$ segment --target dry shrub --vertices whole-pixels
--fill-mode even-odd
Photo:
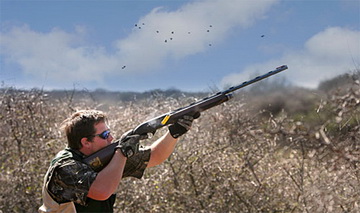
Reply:
[[[242,104],[247,100],[233,100],[202,113],[190,132],[181,138],[174,153],[166,162],[154,168],[148,169],[141,180],[130,178],[124,179],[120,185],[115,208],[119,212],[359,212],[360,189],[359,177],[360,142],[359,108],[360,98],[359,87],[355,85],[343,95],[333,94],[327,98],[312,102],[315,105],[299,116],[285,109],[275,114],[271,113],[266,117],[253,112],[252,105]],[[110,116],[111,127],[117,136],[146,120],[194,101],[192,97],[175,98],[155,97],[134,102],[98,103],[88,99],[80,100],[67,99],[63,100],[49,99],[42,91],[36,90],[24,92],[8,89],[1,96],[0,118],[3,122],[0,138],[1,147],[0,212],[35,212],[41,203],[41,190],[43,177],[49,162],[56,152],[65,146],[64,137],[59,133],[58,124],[77,108],[93,108],[105,110]],[[142,142],[145,146],[164,133],[166,128],[158,130],[153,138]],[[292,105],[285,100],[282,105],[287,106]]]
[[[1,209],[4,212],[26,212],[30,209],[36,209],[40,203],[41,187],[44,174],[44,162],[48,162],[49,154],[59,147],[59,135],[57,127],[61,113],[61,106],[58,106],[59,103],[49,103],[45,94],[38,90],[33,90],[29,92],[22,92],[10,88],[1,95],[0,114],[2,125],[0,132],[1,138],[0,142],[1,146],[1,188],[0,192],[1,200]]]

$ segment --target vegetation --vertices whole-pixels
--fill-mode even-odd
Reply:
[[[120,185],[116,203],[116,211],[121,212],[360,212],[360,85],[355,77],[351,84],[328,93],[321,90],[312,91],[298,88],[289,88],[272,91],[266,94],[238,93],[235,99],[203,113],[195,123],[192,130],[182,138],[172,156],[162,165],[147,170],[144,177],[140,180],[131,178],[125,179]],[[168,96],[158,92],[137,100],[129,98],[124,101],[119,99],[120,95],[110,101],[95,97],[114,97],[103,91],[104,95],[100,96],[84,92],[82,96],[71,92],[59,96],[36,89],[29,91],[20,91],[13,88],[3,88],[0,94],[0,118],[2,122],[0,138],[0,212],[36,212],[41,203],[41,191],[43,178],[52,157],[66,145],[64,136],[57,127],[67,116],[77,109],[92,108],[103,110],[110,114],[111,126],[117,136],[143,121],[157,115],[193,102],[195,97],[190,94],[183,94],[179,96]],[[163,128],[152,139],[144,142],[146,145],[164,132]],[[324,88],[330,85],[323,83]]]

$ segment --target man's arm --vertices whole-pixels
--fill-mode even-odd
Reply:
[[[121,180],[126,161],[126,157],[123,155],[119,149],[117,149],[111,160],[107,166],[99,172],[96,178],[93,183],[92,183],[87,196],[95,200],[105,200],[111,196],[116,190]]]
[[[171,154],[174,150],[177,142],[178,140],[177,138],[173,138],[169,132],[168,132],[156,141],[150,146],[151,150],[151,153],[149,162],[147,168],[152,167],[160,164],[166,160]]]
[[[169,131],[150,146],[151,150],[151,153],[149,163],[147,167],[152,167],[160,164],[166,160],[171,154],[174,150],[178,139],[177,138],[181,136],[190,130],[194,117],[189,115],[186,115],[181,118],[177,120],[177,122],[169,126]],[[195,115],[195,118],[197,118],[201,115],[199,113]]]

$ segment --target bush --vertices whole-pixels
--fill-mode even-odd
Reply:
[[[359,178],[360,140],[359,107],[360,101],[359,86],[355,84],[351,88],[340,93],[334,93],[323,99],[317,100],[313,97],[302,100],[297,100],[300,105],[311,102],[311,107],[292,111],[285,107],[294,104],[285,98],[280,101],[282,109],[262,117],[261,107],[254,111],[251,104],[244,104],[246,100],[235,99],[205,112],[195,122],[192,130],[181,138],[173,155],[161,165],[147,170],[142,180],[130,178],[124,179],[120,185],[116,203],[116,211],[131,212],[359,212],[360,189]],[[0,117],[3,122],[0,137],[1,153],[0,200],[0,212],[36,212],[41,203],[41,191],[43,178],[50,161],[58,151],[65,147],[65,139],[58,130],[58,124],[76,109],[91,108],[105,110],[109,115],[112,129],[118,136],[143,121],[194,101],[190,96],[169,98],[162,96],[130,102],[119,102],[104,105],[90,99],[73,100],[71,96],[67,99],[50,99],[42,90],[20,91],[7,87],[1,95]],[[147,145],[165,132],[164,128],[159,130],[153,138],[143,142]],[[258,101],[259,106],[265,106],[262,102]]]

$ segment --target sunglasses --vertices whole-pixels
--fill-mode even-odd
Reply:
[[[111,133],[110,130],[105,130],[105,131],[99,134],[93,135],[94,136],[98,136],[103,139],[108,139]]]

